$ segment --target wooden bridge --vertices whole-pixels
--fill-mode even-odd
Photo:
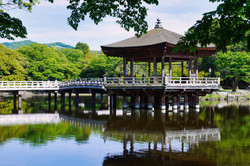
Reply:
[[[185,108],[189,108],[190,103],[196,104],[198,108],[198,97],[219,89],[220,81],[220,77],[216,78],[182,77],[171,77],[167,76],[161,77],[153,76],[155,77],[115,77],[93,78],[87,78],[64,81],[0,81],[0,92],[12,92],[14,95],[14,110],[16,110],[16,96],[18,96],[18,110],[21,110],[21,96],[24,91],[43,91],[48,93],[50,102],[51,98],[51,93],[54,93],[55,105],[55,110],[57,110],[57,93],[61,93],[61,111],[64,111],[65,107],[65,93],[69,93],[70,109],[71,112],[71,93],[75,93],[75,103],[80,103],[79,102],[79,93],[92,93],[92,104],[93,110],[95,110],[96,100],[96,93],[100,93],[103,102],[103,94],[107,94],[108,98],[108,104],[109,110],[116,110],[116,96],[123,96],[123,107],[125,110],[128,106],[127,101],[127,97],[131,97],[132,107],[137,109],[145,106],[149,109],[152,109],[152,97],[154,97],[154,103],[158,105],[161,109],[165,109],[169,103],[169,98],[172,98],[173,107],[175,110],[181,97],[184,97],[185,103]],[[75,110],[78,111],[79,107],[77,104]],[[49,104],[49,109],[51,109],[51,102]]]
[[[0,91],[37,91],[42,90],[47,91],[60,90],[64,90],[77,88],[88,89],[108,89],[131,88],[146,88],[177,89],[191,89],[195,88],[210,89],[218,89],[220,82],[220,78],[214,78],[208,77],[210,78],[186,77],[106,77],[102,78],[87,78],[71,80],[59,82],[60,81],[0,81]]]

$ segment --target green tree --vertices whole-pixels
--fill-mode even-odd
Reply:
[[[5,38],[10,40],[14,40],[15,37],[18,37],[25,38],[27,34],[27,30],[26,29],[23,25],[21,20],[17,18],[13,17],[12,17],[6,12],[3,10],[8,10],[17,8],[22,9],[26,9],[29,11],[33,10],[32,9],[32,6],[40,2],[37,0],[16,0],[4,1],[0,0],[0,36],[1,38]],[[52,0],[48,0],[50,1]]]
[[[82,51],[84,53],[82,54],[86,54],[85,55],[90,53],[90,51],[89,46],[85,43],[78,42],[75,48],[76,49],[78,49]]]
[[[216,63],[218,66],[218,68],[223,78],[227,78],[231,79],[233,85],[232,90],[232,91],[236,91],[238,84],[240,80],[243,80],[247,82],[250,82],[250,56],[249,52],[230,52],[230,51],[227,53],[218,53]]]
[[[1,44],[0,45],[0,79],[3,80],[7,80],[11,81],[16,80],[23,80],[27,79],[25,77],[26,73],[27,75],[26,68],[28,64],[28,63],[25,58],[16,51],[8,48]]]
[[[208,0],[213,3],[216,2],[221,2],[215,11],[208,12],[203,14],[203,18],[197,21],[195,25],[191,27],[179,43],[177,49],[181,49],[184,50],[188,47],[191,51],[195,51],[197,49],[197,45],[200,44],[203,48],[210,44],[215,44],[218,51],[227,52],[227,46],[237,44],[241,42],[247,42],[248,52],[250,49],[250,6],[250,0]]]
[[[120,68],[120,67],[122,64],[122,60],[121,58],[111,57],[106,57],[106,55],[102,53],[102,54],[93,53],[91,56],[91,57],[85,59],[83,62],[81,66],[82,66],[81,78],[88,77],[103,77],[104,75],[111,76],[117,76],[122,74]]]
[[[24,46],[16,50],[20,53],[29,61],[28,76],[31,80],[42,80],[40,79],[47,80],[49,77],[51,81],[56,79],[60,80],[64,80],[78,77],[78,76],[80,72],[78,68],[72,63],[69,62],[64,54],[54,47],[49,47],[45,45],[35,43],[30,46]]]

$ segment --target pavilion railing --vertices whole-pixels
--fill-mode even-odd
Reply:
[[[77,79],[65,81],[63,81],[60,83],[60,87],[65,87],[80,86],[103,86],[104,84],[104,78],[83,78],[81,79]]]
[[[202,77],[171,77],[165,76],[167,77],[105,77],[104,80],[104,85],[107,86],[111,87],[114,86],[170,86],[168,87],[175,86],[219,86],[220,84],[220,78],[214,78],[208,77],[210,78]]]
[[[14,88],[12,89],[17,88],[54,88],[59,87],[59,82],[55,81],[0,81],[0,87],[1,89],[10,88]]]
[[[170,77],[165,77],[165,85],[168,86],[219,86],[220,84],[220,77],[213,78],[211,77],[174,77],[168,78]]]
[[[164,82],[164,79],[161,77],[108,77],[104,78],[104,85],[107,86],[162,86]]]

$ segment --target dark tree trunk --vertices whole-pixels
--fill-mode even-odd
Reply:
[[[235,78],[233,79],[232,92],[236,92],[236,90],[238,86],[238,78]]]

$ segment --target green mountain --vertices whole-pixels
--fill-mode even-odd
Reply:
[[[6,46],[8,48],[13,49],[18,48],[22,46],[28,46],[33,43],[37,43],[29,40],[24,40],[26,41],[12,42],[8,42],[0,43]]]
[[[24,40],[26,41],[12,42],[8,42],[0,43],[6,46],[7,48],[14,49],[18,48],[22,46],[28,46],[33,43],[37,43],[38,42],[34,42],[30,40]],[[53,46],[59,49],[64,48],[69,48],[74,49],[74,47],[70,45],[65,44],[65,43],[60,42],[56,42],[54,43],[43,43],[44,45]]]

